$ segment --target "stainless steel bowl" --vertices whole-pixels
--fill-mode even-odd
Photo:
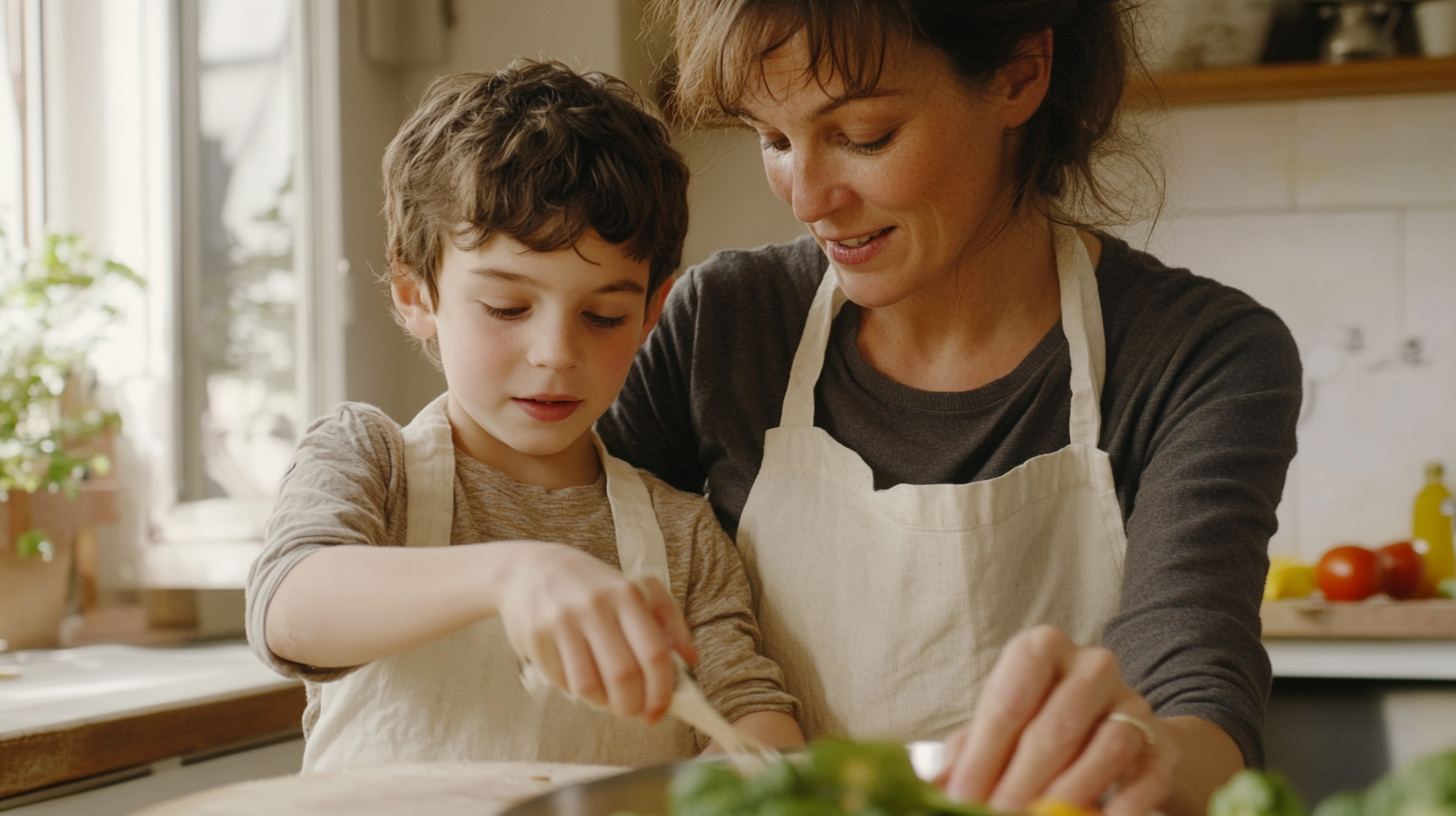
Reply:
[[[670,780],[689,766],[691,761],[638,769],[612,776],[564,787],[518,804],[503,812],[500,816],[612,816],[619,813],[630,813],[642,816],[667,816],[667,790]]]
[[[567,786],[518,804],[503,812],[500,816],[613,816],[620,813],[629,813],[641,816],[667,816],[667,792],[670,781],[696,762],[724,762],[725,758],[717,757],[637,769],[622,774]],[[907,747],[917,774],[929,779],[939,772],[943,759],[943,744],[938,741],[911,742]]]

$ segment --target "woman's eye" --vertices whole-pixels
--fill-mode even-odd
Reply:
[[[584,312],[583,314],[588,323],[600,328],[614,328],[623,325],[626,320],[626,315],[614,317],[609,317],[589,312]]]
[[[846,141],[849,149],[856,153],[871,154],[881,151],[891,143],[896,135],[896,131],[892,130],[881,137],[871,142],[858,142],[851,140]]]
[[[484,311],[490,317],[502,320],[511,320],[518,319],[526,313],[527,307],[498,308],[487,304],[481,304]]]

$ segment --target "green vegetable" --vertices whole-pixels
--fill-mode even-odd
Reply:
[[[1456,816],[1456,750],[1423,758],[1408,768],[1384,775],[1364,792],[1342,792],[1328,797],[1315,808],[1312,816]],[[1237,774],[1215,793],[1210,802],[1209,816],[1302,816],[1303,810],[1292,789],[1277,773],[1247,770]]]
[[[1236,774],[1214,794],[1210,801],[1209,816],[1304,816],[1304,807],[1291,785],[1279,773],[1245,770]]]
[[[728,766],[714,763],[696,763],[672,781],[669,788],[669,816],[995,816],[989,809],[949,801],[937,787],[917,777],[904,746],[894,743],[820,739],[811,744],[803,755],[785,759],[746,780]]]
[[[1366,795],[1363,816],[1456,816],[1456,750],[1446,753],[1425,757],[1401,772],[1386,775],[1371,786]]]
[[[1363,793],[1357,792],[1341,792],[1329,796],[1318,805],[1313,812],[1313,816],[1364,816],[1365,797]]]
[[[1456,578],[1446,578],[1439,582],[1436,589],[1436,595],[1443,598],[1456,599]]]

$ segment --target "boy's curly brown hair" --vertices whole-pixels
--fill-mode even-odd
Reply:
[[[497,73],[461,73],[436,80],[386,150],[383,167],[389,281],[410,275],[422,284],[432,304],[438,304],[438,276],[446,239],[468,252],[500,233],[540,253],[572,248],[589,229],[634,259],[649,262],[649,296],[679,267],[688,224],[687,195],[689,171],[661,118],[627,82],[599,73],[578,73],[560,62],[519,59]],[[426,350],[436,358],[432,342]]]

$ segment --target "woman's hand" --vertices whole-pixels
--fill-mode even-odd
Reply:
[[[550,682],[620,717],[639,717],[650,725],[662,718],[670,704],[675,675],[669,652],[676,650],[690,663],[697,662],[688,627],[667,589],[651,577],[634,581],[600,560],[570,546],[537,542],[522,551],[503,583],[497,608],[511,642]]]
[[[953,798],[984,802],[1003,812],[1021,812],[1035,799],[1054,799],[1093,808],[1113,785],[1117,790],[1102,809],[1109,816],[1142,816],[1162,807],[1173,791],[1175,771],[1179,764],[1178,740],[1169,725],[1154,716],[1148,703],[1122,681],[1115,657],[1104,647],[1079,647],[1055,627],[1041,626],[1023,632],[1008,643],[987,682],[971,722],[946,740],[946,768],[938,779]]]

